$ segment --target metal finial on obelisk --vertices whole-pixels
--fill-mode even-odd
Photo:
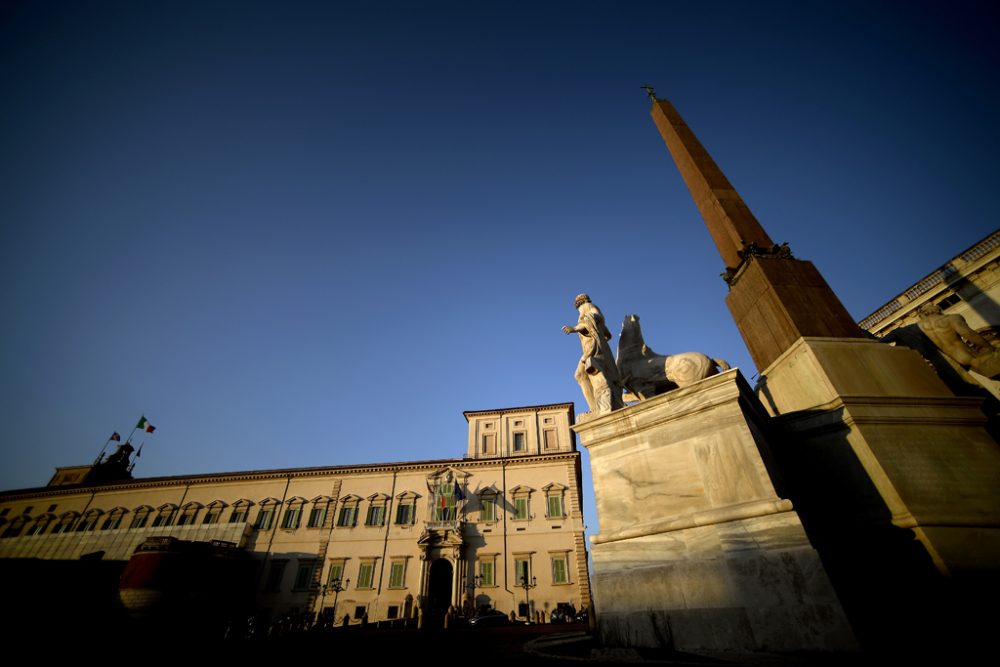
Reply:
[[[645,90],[647,95],[651,101],[656,102],[656,98],[654,88],[649,84],[644,84],[639,87],[644,90]]]

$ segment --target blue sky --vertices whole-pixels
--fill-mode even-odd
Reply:
[[[858,320],[997,227],[995,198],[1000,148],[1000,20],[991,3],[845,2],[453,2],[280,3],[234,2],[5,2],[0,8],[0,285],[5,315],[0,342],[0,489],[44,485],[55,467],[89,462],[113,430],[126,435],[142,413],[155,425],[136,470],[139,476],[455,457],[465,454],[465,410],[571,401],[586,410],[572,375],[580,346],[559,327],[575,321],[574,294],[589,292],[616,334],[626,313],[640,313],[647,342],[660,353],[700,350],[756,373],[725,306],[721,260],[649,116],[644,82],[675,104],[770,234],[818,267]]]

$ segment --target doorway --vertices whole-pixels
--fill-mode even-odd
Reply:
[[[451,605],[452,593],[453,566],[446,558],[439,558],[431,563],[428,588],[428,603],[425,627],[442,627],[444,617]]]

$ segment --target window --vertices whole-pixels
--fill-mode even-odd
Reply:
[[[281,590],[281,584],[285,569],[287,565],[287,561],[281,560],[274,560],[271,563],[265,587],[265,592],[277,592]]]
[[[222,501],[216,500],[209,504],[202,521],[203,525],[213,525],[220,522],[223,509],[226,505]]]
[[[344,561],[335,561],[331,563],[328,574],[327,581],[330,586],[335,586],[335,580],[343,581],[343,576],[345,564]]]
[[[413,524],[415,520],[415,505],[411,502],[405,502],[401,501],[397,508],[395,523],[398,525],[406,525]]]
[[[174,521],[176,510],[176,506],[172,505],[162,505],[158,510],[157,514],[154,516],[152,526],[155,527],[161,527],[172,526]]]
[[[285,511],[282,521],[282,528],[288,530],[294,530],[299,528],[301,519],[302,507],[301,505],[296,505],[285,510]]]
[[[356,525],[356,506],[345,506],[341,507],[337,523],[338,527],[352,527]]]
[[[178,519],[177,526],[194,525],[196,522],[197,516],[202,507],[199,503],[188,503],[183,509]]]
[[[565,584],[569,583],[567,556],[563,554],[552,556],[551,560],[552,572],[552,580],[553,584]]]
[[[356,589],[368,589],[372,588],[374,565],[375,564],[373,560],[368,560],[360,563]]]
[[[120,527],[122,519],[126,511],[124,508],[117,508],[112,510],[102,523],[100,530],[104,531],[111,530],[116,530]]]
[[[523,432],[518,432],[513,434],[513,452],[526,452],[526,434]]]
[[[42,535],[54,518],[50,513],[39,517],[28,529],[26,533],[27,536],[36,535]]]
[[[523,485],[519,485],[511,490],[513,514],[512,520],[527,520],[531,519],[530,502],[530,497],[534,489]]]
[[[406,559],[393,561],[391,564],[389,588],[405,588]]]
[[[51,534],[57,534],[70,532],[77,518],[76,513],[70,513],[63,516],[60,520],[54,527]]]
[[[230,516],[229,523],[245,523],[248,519],[249,506],[235,506]]]
[[[480,580],[479,585],[482,587],[491,587],[495,586],[495,559],[494,555],[489,557],[481,557],[479,560],[479,574]]]
[[[309,528],[321,528],[325,526],[331,499],[328,497],[319,497],[313,500],[313,506],[310,511],[307,526]]]
[[[385,500],[373,500],[371,505],[369,506],[366,518],[365,525],[370,527],[375,526],[380,526],[384,525],[385,504]]]
[[[480,521],[487,522],[492,522],[496,520],[495,506],[496,507],[494,494],[485,494],[480,497]]]
[[[515,560],[515,586],[520,585],[525,582],[530,582],[531,571],[530,562],[530,557],[517,557]]]
[[[395,619],[399,617],[399,609],[398,605],[389,605],[387,608],[387,619]]]
[[[547,516],[551,518],[564,518],[563,501],[562,494],[551,494],[547,496]]]
[[[314,580],[316,564],[316,560],[300,560],[293,589],[300,590],[307,590],[315,587]]]
[[[274,515],[274,508],[269,506],[267,507],[260,507],[255,524],[255,528],[259,530],[267,530],[271,527]]]
[[[514,513],[513,520],[525,520],[529,519],[529,497],[519,497],[514,499]]]
[[[484,454],[492,455],[496,455],[496,436],[492,433],[487,433],[482,436],[482,450]]]
[[[130,525],[131,529],[145,528],[147,524],[149,515],[153,509],[147,506],[142,507],[136,508],[134,516]]]
[[[546,450],[558,449],[558,439],[556,429],[543,429],[543,445]]]
[[[343,527],[353,527],[356,523],[356,507],[352,506],[345,506],[341,508],[337,525]]]
[[[367,616],[367,610],[366,606],[355,606],[354,619],[356,620],[360,620]]]
[[[438,521],[454,521],[457,517],[457,499],[463,498],[460,486],[456,479],[452,481],[445,481],[436,485],[433,512],[433,520]]]
[[[79,522],[76,528],[76,532],[84,532],[93,531],[96,527],[101,511],[89,511]]]
[[[19,536],[21,531],[28,521],[28,517],[22,515],[14,519],[2,534],[0,537],[6,538],[10,538]]]

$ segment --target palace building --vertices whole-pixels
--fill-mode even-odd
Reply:
[[[23,558],[39,562],[93,560],[124,562],[162,537],[248,553],[253,566],[245,580],[255,613],[268,620],[294,615],[355,623],[412,618],[420,611],[428,619],[439,619],[451,609],[465,611],[486,607],[531,620],[548,619],[553,611],[591,606],[582,512],[580,456],[570,426],[574,420],[573,403],[466,412],[468,439],[465,458],[392,463],[235,472],[134,479],[126,472],[127,454],[96,465],[58,469],[49,486],[0,493],[0,559],[9,564]],[[149,601],[150,591],[129,591],[123,586],[120,597],[127,608],[139,609]]]

